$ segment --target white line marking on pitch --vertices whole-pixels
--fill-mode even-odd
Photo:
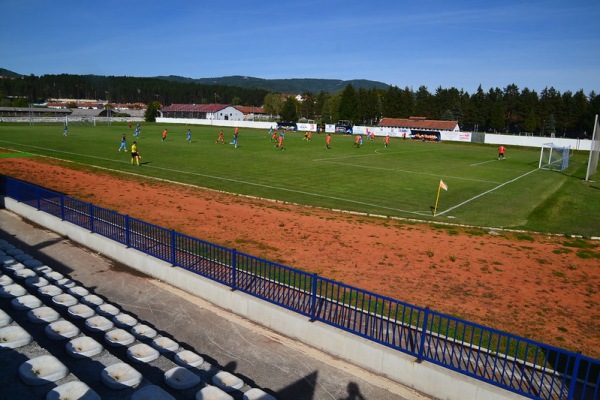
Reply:
[[[494,159],[492,160],[490,160],[478,163],[472,164],[469,165],[471,166],[475,166],[484,164],[492,162],[496,162],[499,160]]]
[[[469,165],[471,166],[475,166],[484,164],[492,162],[497,162],[502,160],[495,159],[491,159],[493,160],[490,160],[478,163],[472,164]],[[508,158],[509,157],[505,158],[508,159]]]
[[[142,169],[152,168],[154,169],[196,176],[237,183],[277,190],[328,199],[369,206],[373,208],[377,208],[418,215],[429,215],[430,211],[412,211],[390,207],[364,202],[332,196],[279,187],[263,184],[209,175],[186,171],[148,165],[144,165]],[[62,151],[35,146],[25,145],[29,147],[51,151],[58,153],[70,154],[93,159],[129,164],[128,162],[113,159]],[[132,173],[129,171],[116,170],[109,168],[92,165],[91,166],[102,169],[112,171]],[[0,143],[11,143],[9,142],[0,141]],[[179,184],[180,182],[171,181]],[[145,175],[133,174],[143,176]],[[161,180],[168,181],[166,179]]]
[[[408,170],[396,168],[388,168],[372,166],[367,166],[348,163],[339,162],[331,160],[321,160],[321,161],[335,164],[339,165],[350,166],[359,168],[364,169],[368,169],[381,170],[393,172],[400,172],[404,173],[421,175],[426,176],[431,176],[438,177],[441,175],[438,173],[429,173],[425,172]],[[499,184],[501,182],[493,181],[476,179],[472,178],[467,178],[447,175],[443,175],[447,178],[450,178],[458,180],[478,182],[485,183],[495,184]]]
[[[530,171],[511,180],[503,183],[491,189],[479,194],[456,205],[447,209],[442,212],[437,213],[437,215],[442,215],[463,205],[476,199],[494,191],[508,184],[516,181],[536,171],[538,171],[538,169],[533,169],[535,170]]]

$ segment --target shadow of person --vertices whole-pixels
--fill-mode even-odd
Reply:
[[[360,392],[359,386],[355,382],[352,382],[348,383],[347,388],[348,396],[339,400],[366,400],[366,399]]]

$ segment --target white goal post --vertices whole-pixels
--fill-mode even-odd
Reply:
[[[595,120],[591,145],[585,181],[589,181],[589,178],[597,172],[598,162],[600,151],[600,124],[598,114],[595,116]]]
[[[557,171],[563,171],[569,167],[570,155],[570,146],[560,147],[562,146],[557,146],[552,143],[546,143],[542,145],[541,149],[539,165],[539,169],[545,169]]]

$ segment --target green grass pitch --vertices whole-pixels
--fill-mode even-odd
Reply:
[[[142,123],[140,138],[133,138],[133,131],[124,124],[114,123],[110,126],[70,126],[68,137],[63,137],[62,126],[56,126],[0,123],[0,148],[57,158],[90,165],[235,193],[308,205],[378,215],[488,227],[519,229],[569,235],[600,236],[600,185],[584,181],[588,152],[573,152],[570,169],[560,172],[538,170],[539,148],[508,147],[505,160],[497,160],[496,146],[446,142],[423,142],[392,138],[389,147],[384,147],[382,137],[373,141],[365,140],[360,148],[354,147],[354,138],[348,135],[332,134],[332,149],[325,150],[325,134],[313,134],[310,142],[303,140],[304,132],[287,132],[285,136],[285,151],[279,151],[266,130],[240,128],[238,149],[230,144],[233,137],[233,128]],[[130,166],[130,152],[117,152],[123,132],[127,135],[128,150],[135,139],[142,158],[140,168]],[[432,215],[441,179],[449,186],[447,191],[441,190],[436,216]],[[220,129],[224,132],[225,144],[215,144]],[[160,139],[164,128],[170,131],[165,142]],[[192,132],[192,141],[187,143],[186,134],[188,127]]]

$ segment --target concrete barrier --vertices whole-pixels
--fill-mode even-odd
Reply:
[[[99,235],[9,198],[4,198],[5,208],[35,223],[82,245],[128,266],[266,327],[277,332],[419,391],[440,399],[455,400],[469,399],[476,400],[495,400],[520,399],[524,397],[489,384],[428,362],[419,363],[411,356],[320,322],[312,322],[306,317],[239,291],[233,291],[228,287],[125,246]]]

